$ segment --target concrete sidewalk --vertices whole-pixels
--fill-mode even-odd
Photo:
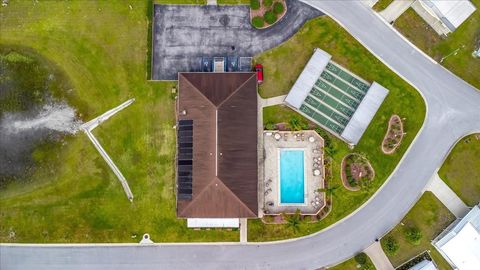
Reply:
[[[376,241],[366,249],[364,251],[370,258],[372,261],[374,265],[377,270],[394,270],[393,266],[384,252],[379,241]]]
[[[411,6],[414,1],[415,0],[395,0],[385,9],[379,13],[386,21],[390,23],[394,21],[399,17]]]
[[[240,242],[242,243],[246,243],[248,238],[247,237],[247,232],[248,232],[247,228],[247,224],[248,220],[245,218],[241,218],[240,221]]]
[[[262,107],[266,107],[271,106],[283,104],[283,102],[285,99],[287,95],[280,95],[282,96],[278,96],[270,98],[264,99],[262,98],[260,101],[262,105]]]
[[[431,180],[427,190],[431,191],[458,219],[464,217],[469,210],[468,206],[457,196],[455,192],[448,187],[438,175],[438,173],[435,173]]]

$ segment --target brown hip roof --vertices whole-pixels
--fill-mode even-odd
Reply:
[[[257,124],[257,85],[255,73],[179,73],[179,92],[177,114],[177,120],[193,120],[193,144],[192,195],[191,199],[177,199],[177,216],[189,218],[223,218],[256,217],[258,213],[257,191],[258,179],[257,146],[258,133]]]

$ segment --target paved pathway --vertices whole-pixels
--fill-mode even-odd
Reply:
[[[449,186],[441,179],[437,173],[435,173],[427,189],[432,192],[457,218],[462,218],[468,213],[469,209],[467,205],[459,198],[453,190],[451,190]]]
[[[375,242],[363,251],[369,256],[377,270],[393,270],[394,268],[388,258],[385,254],[381,246],[380,242],[376,241]]]
[[[320,232],[302,238],[287,241],[260,243],[161,244],[154,244],[148,247],[135,245],[58,245],[54,246],[16,245],[0,245],[0,266],[1,270],[20,269],[160,269],[313,269],[334,265],[351,257],[371,245],[375,239],[381,237],[398,223],[421,196],[431,177],[441,165],[445,157],[458,139],[471,132],[480,132],[480,92],[422,54],[387,24],[367,6],[358,1],[328,1],[304,0],[313,6],[329,14],[384,63],[413,85],[420,91],[428,106],[427,115],[423,127],[396,168],[387,181],[371,199],[349,216]]]
[[[285,98],[287,95],[280,95],[282,96],[278,96],[270,98],[264,99],[263,98],[259,101],[262,103],[262,107],[266,107],[271,106],[283,104],[283,102]]]
[[[241,218],[240,221],[240,242],[242,243],[246,243],[247,241],[247,235],[248,231],[247,226],[247,219],[243,218]]]
[[[415,0],[395,0],[385,9],[379,13],[386,21],[390,23],[394,21],[404,13],[411,5],[414,1]]]
[[[207,5],[217,5],[217,0],[207,0]]]

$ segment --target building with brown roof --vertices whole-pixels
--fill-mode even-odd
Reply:
[[[177,216],[183,218],[252,218],[258,216],[258,181],[257,142],[258,138],[257,121],[258,114],[257,103],[257,85],[255,73],[179,73],[179,91],[177,109]]]

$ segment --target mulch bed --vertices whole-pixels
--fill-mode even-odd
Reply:
[[[277,20],[272,24],[268,24],[266,21],[263,27],[256,29],[265,29],[277,23],[283,18],[287,11],[287,5],[285,0],[274,0],[272,5],[269,7],[265,7],[263,4],[263,0],[259,0],[260,2],[260,8],[256,10],[254,10],[250,9],[250,21],[255,17],[260,16],[258,17],[263,17],[265,13],[266,12],[273,9],[273,6],[278,2],[282,3],[284,7],[284,9],[283,13],[277,15]]]
[[[371,181],[375,178],[375,173],[369,161],[364,157],[355,153],[346,155],[342,160],[341,167],[341,177],[344,187],[351,191],[357,191],[361,189],[361,185],[367,181]],[[358,161],[349,161],[350,158],[354,158]]]
[[[387,154],[391,154],[394,153],[400,144],[403,138],[404,134],[402,119],[397,115],[392,115],[388,123],[388,129],[381,146],[383,153]]]

